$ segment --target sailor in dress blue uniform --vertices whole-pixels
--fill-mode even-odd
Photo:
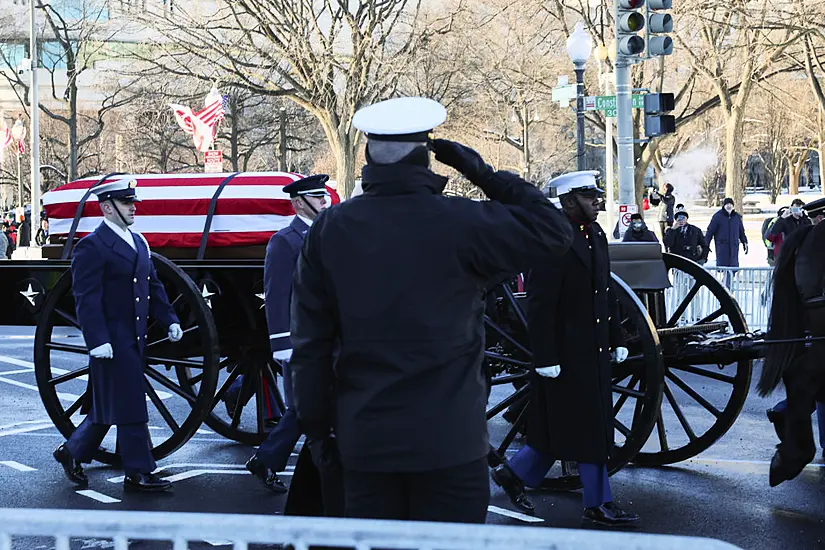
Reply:
[[[117,425],[117,438],[125,474],[124,485],[125,490],[154,491],[167,489],[171,483],[152,474],[156,467],[148,427],[144,372],[147,323],[149,316],[168,329],[168,338],[175,343],[182,338],[183,332],[153,265],[148,244],[143,236],[128,230],[135,218],[136,180],[125,178],[93,188],[105,220],[93,232],[79,241],[73,251],[71,267],[77,318],[90,355],[90,371],[91,411],[67,441],[55,450],[54,456],[71,482],[87,486],[88,480],[80,464],[89,463],[111,426]]]
[[[293,272],[305,237],[318,213],[326,208],[329,195],[325,185],[329,177],[323,173],[298,180],[284,187],[284,192],[289,194],[296,215],[288,227],[275,233],[268,243],[265,260],[264,279],[265,305],[270,345],[273,356],[283,367],[285,402],[287,409],[278,423],[245,466],[268,488],[277,492],[286,492],[286,486],[275,473],[285,469],[289,458],[302,433],[292,406],[292,392],[291,369],[289,363],[292,353],[290,334],[290,306]]]

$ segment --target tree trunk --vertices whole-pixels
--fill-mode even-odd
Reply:
[[[521,177],[530,182],[530,162],[531,164],[529,145],[529,113],[526,103],[522,108],[521,119],[522,117],[522,138],[521,161]]]
[[[744,195],[741,160],[742,154],[742,133],[744,122],[739,108],[735,106],[727,117],[726,132],[725,156],[726,166],[725,196],[733,199],[736,208],[741,210]]]
[[[819,110],[818,145],[819,181],[821,194],[825,195],[825,183],[823,183],[823,178],[825,178],[825,117],[823,114],[823,108],[820,106]]]
[[[231,113],[230,149],[230,153],[232,168],[232,172],[239,172],[239,156],[238,139],[239,135],[238,128],[238,114],[240,110],[237,105],[237,100],[235,96],[232,96],[230,105]]]
[[[343,201],[352,195],[355,186],[356,158],[356,153],[357,143],[353,143],[351,137],[345,133],[339,136],[336,143],[331,143],[336,161],[336,189]]]
[[[790,163],[789,170],[789,195],[799,195],[799,185],[801,172],[804,167],[805,161],[807,159],[808,151],[803,151]]]

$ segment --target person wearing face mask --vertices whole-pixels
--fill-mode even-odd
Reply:
[[[733,198],[724,198],[723,207],[713,215],[706,233],[706,244],[708,248],[713,240],[716,257],[716,265],[720,267],[739,267],[739,244],[742,243],[745,254],[748,254],[748,243],[744,228],[742,216],[735,211]]]
[[[766,238],[773,243],[775,261],[778,261],[782,243],[790,233],[800,227],[812,225],[812,222],[806,214],[804,210],[804,202],[797,198],[792,201],[790,208],[786,209],[777,221],[773,225]]]
[[[687,210],[681,210],[676,212],[675,217],[675,226],[667,232],[664,243],[666,251],[689,259],[702,264],[706,261],[708,249],[705,242],[705,238],[701,230],[697,227],[688,223],[689,216]]]
[[[674,207],[676,199],[673,193],[675,188],[668,182],[664,187],[664,192],[654,190],[651,193],[651,204],[659,207],[659,215],[658,217],[660,229],[660,234],[664,237],[668,228],[672,227],[674,219]]]
[[[631,215],[629,230],[624,233],[623,242],[659,242],[653,231],[647,228],[646,224],[644,222],[641,214],[635,213]]]
[[[611,527],[632,525],[639,521],[638,516],[624,511],[613,502],[606,465],[614,444],[612,385],[612,366],[627,359],[618,311],[617,295],[612,287],[606,235],[596,221],[603,194],[597,183],[597,171],[583,171],[563,175],[548,182],[559,198],[565,215],[574,233],[573,245],[561,260],[548,256],[533,266],[527,280],[528,324],[534,370],[531,374],[531,391],[526,413],[527,444],[507,462],[496,467],[491,474],[493,481],[503,489],[516,507],[529,513],[534,510],[533,504],[525,494],[525,487],[538,487],[556,460],[577,462],[583,489],[583,521]]]

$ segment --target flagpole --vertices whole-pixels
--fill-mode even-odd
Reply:
[[[36,237],[37,229],[40,225],[40,182],[39,149],[39,104],[38,81],[38,64],[36,30],[36,19],[35,0],[30,0],[30,28],[31,84],[31,191],[32,206],[30,223],[31,247],[37,247]]]

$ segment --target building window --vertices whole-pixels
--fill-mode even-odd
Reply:
[[[27,57],[28,46],[24,43],[2,42],[0,45],[0,60],[4,66],[15,69],[19,66],[23,59]]]

